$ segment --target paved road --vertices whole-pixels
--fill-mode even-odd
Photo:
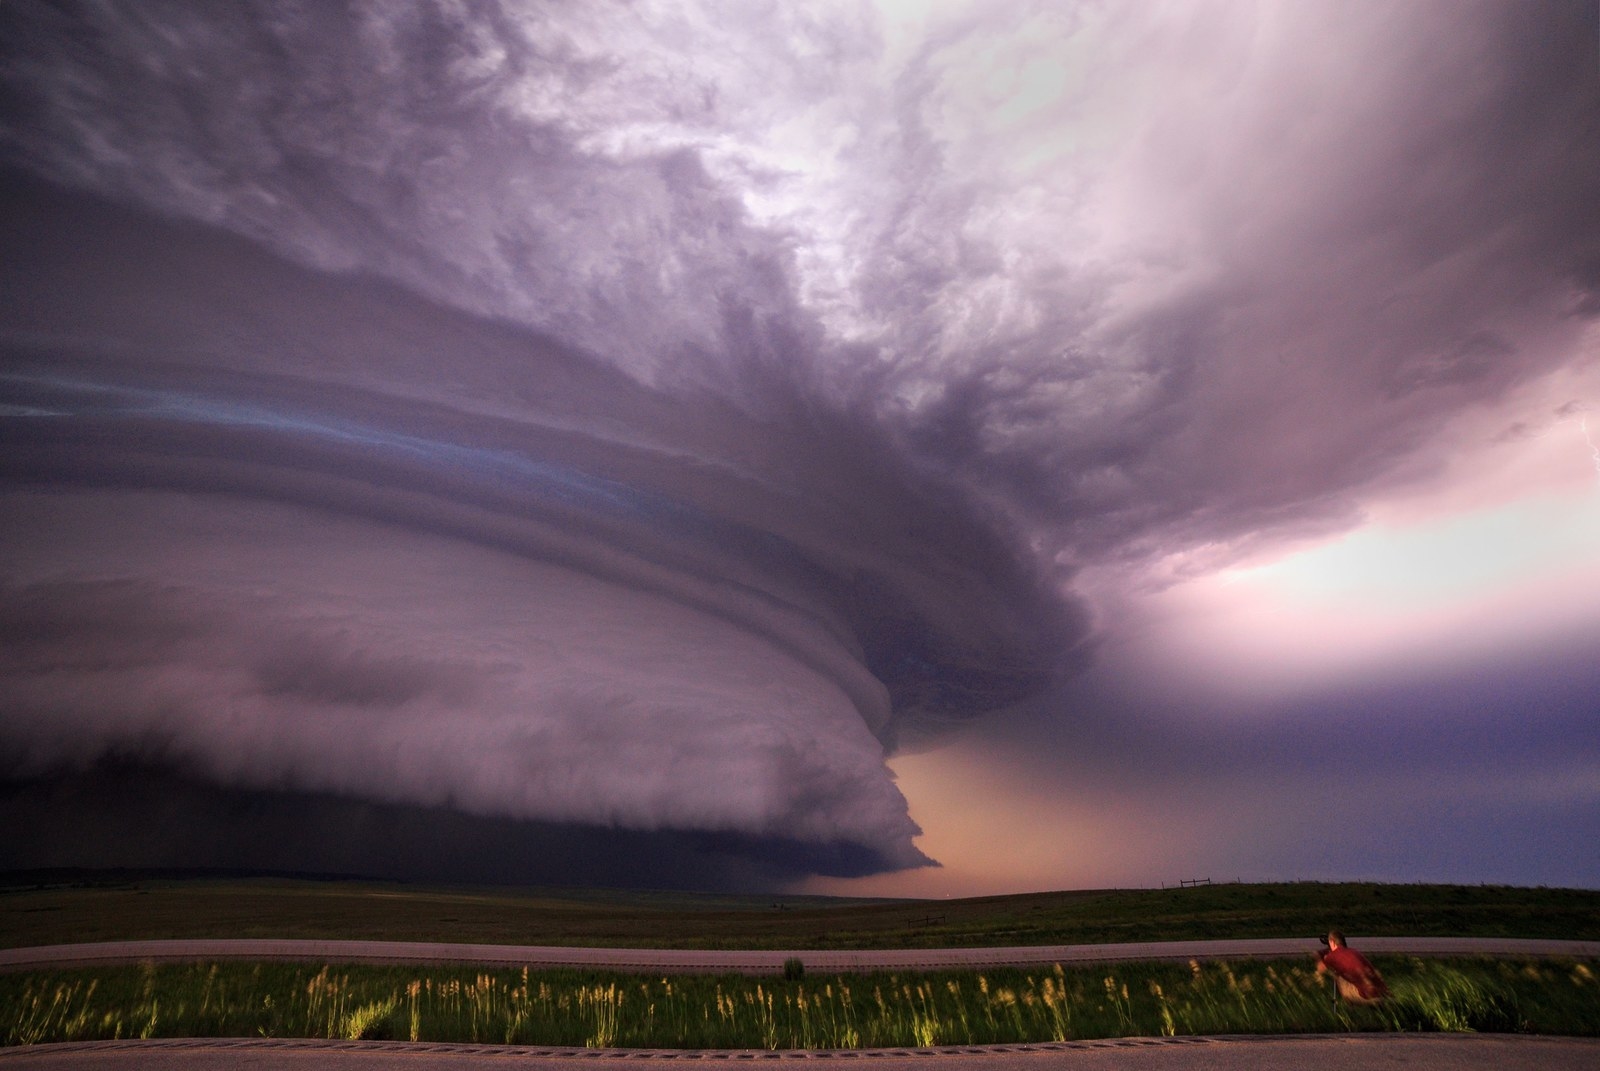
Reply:
[[[1299,938],[942,949],[735,951],[594,948],[434,943],[258,939],[131,941],[0,949],[0,970],[153,961],[192,961],[224,958],[393,964],[454,963],[534,967],[581,966],[658,973],[780,973],[787,958],[799,958],[811,972],[848,972],[879,969],[905,970],[1190,959],[1305,957],[1319,947],[1315,938]],[[1600,942],[1494,938],[1351,937],[1351,945],[1369,953],[1438,956],[1477,955],[1600,958]]]
[[[609,1070],[669,1060],[702,1062],[713,1066],[793,1064],[803,1061],[825,1065],[867,1064],[877,1071],[935,1068],[939,1071],[1262,1071],[1285,1068],[1349,1071],[1402,1066],[1409,1071],[1591,1071],[1600,1065],[1600,1040],[1482,1035],[1382,1035],[1136,1039],[988,1047],[981,1049],[873,1050],[862,1052],[797,1052],[593,1051],[501,1046],[413,1045],[400,1043],[237,1040],[185,1040],[62,1044],[0,1050],[2,1071],[322,1071],[379,1071],[492,1071],[501,1067],[529,1071]]]

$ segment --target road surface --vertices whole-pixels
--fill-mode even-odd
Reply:
[[[320,940],[228,939],[129,941],[0,949],[0,970],[156,961],[171,962],[230,959],[392,964],[466,964],[544,968],[565,966],[656,973],[781,973],[786,959],[799,958],[808,972],[823,973],[877,970],[929,970],[1086,963],[1306,957],[1320,947],[1314,937],[1270,939],[939,949],[715,951]],[[1432,956],[1547,956],[1600,959],[1600,942],[1497,938],[1354,937],[1349,942],[1366,953]]]
[[[59,1044],[0,1050],[0,1071],[378,1071],[494,1071],[497,1067],[522,1071],[620,1071],[625,1067],[674,1061],[715,1067],[811,1064],[834,1068],[865,1065],[879,1071],[931,1068],[941,1071],[1261,1071],[1290,1068],[1342,1071],[1403,1067],[1410,1071],[1591,1071],[1600,1065],[1600,1039],[1467,1035],[1366,1035],[1131,1039],[965,1048],[872,1050],[848,1052],[788,1052],[554,1049],[511,1046],[429,1045],[383,1042],[187,1039]]]

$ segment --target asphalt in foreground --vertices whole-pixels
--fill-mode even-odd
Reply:
[[[1502,1071],[1589,1071],[1600,1066],[1600,1039],[1491,1035],[1356,1034],[1326,1035],[1139,1038],[977,1047],[819,1051],[587,1050],[536,1047],[258,1039],[180,1039],[49,1044],[0,1050],[0,1067],[8,1071],[123,1071],[220,1071],[237,1068],[249,1071],[372,1071],[377,1068],[435,1071],[512,1067],[525,1071],[572,1071],[577,1068],[609,1068],[668,1060],[722,1066],[811,1063],[826,1066],[866,1065],[882,1071],[932,1067],[947,1071],[1217,1071],[1264,1071],[1268,1069],[1314,1067],[1322,1071],[1338,1071],[1403,1066],[1409,1071],[1461,1071],[1488,1067]]]

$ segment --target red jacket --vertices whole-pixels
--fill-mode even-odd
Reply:
[[[1334,973],[1336,977],[1352,985],[1362,1000],[1380,999],[1389,993],[1377,969],[1360,953],[1346,946],[1319,953],[1320,966]]]

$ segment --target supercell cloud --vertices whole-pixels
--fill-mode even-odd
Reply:
[[[126,862],[248,861],[192,847],[228,837],[217,811],[349,817],[359,807],[413,815],[416,831],[471,817],[529,854],[591,838],[683,882],[666,855],[722,859],[710,882],[899,870],[929,863],[885,757],[1056,695],[1120,627],[1105,590],[1153,590],[1253,551],[1353,525],[1365,498],[1441,470],[1443,432],[1553,377],[1592,375],[1600,300],[1600,125],[1592,4],[1025,5],[561,4],[9,4],[0,10],[0,546],[0,740],[13,819],[161,796],[199,833]],[[44,828],[9,863],[70,862],[85,822]],[[288,865],[384,867],[329,842],[313,852],[250,857]]]

